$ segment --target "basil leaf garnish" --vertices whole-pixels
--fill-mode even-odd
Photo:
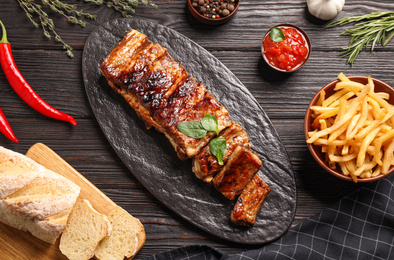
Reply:
[[[226,141],[224,138],[215,138],[210,141],[210,151],[217,159],[219,165],[223,165],[223,157],[226,151],[227,146]]]
[[[212,131],[219,135],[218,125],[218,121],[217,121],[216,117],[210,114],[207,114],[202,118],[201,123],[204,129],[208,131]]]
[[[285,36],[282,30],[283,29],[277,28],[279,27],[274,27],[270,32],[270,37],[272,41],[276,42],[280,42],[284,40],[285,38]]]
[[[207,132],[203,127],[200,121],[186,121],[177,125],[178,130],[182,133],[188,136],[196,139],[200,139],[204,137],[207,133]]]

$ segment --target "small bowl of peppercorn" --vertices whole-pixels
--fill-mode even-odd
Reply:
[[[241,0],[187,0],[189,10],[194,17],[201,22],[206,24],[213,25],[217,25],[222,24],[228,21],[233,18],[238,9]]]

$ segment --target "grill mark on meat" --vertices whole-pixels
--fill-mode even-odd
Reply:
[[[254,224],[257,216],[266,197],[271,190],[267,183],[257,174],[256,174],[252,180],[247,185],[238,198],[230,217],[230,219],[233,223],[238,225],[249,226]]]
[[[253,153],[248,149],[241,146],[237,146],[233,153],[230,157],[227,163],[218,174],[214,177],[213,181],[215,188],[223,194],[227,199],[233,200],[241,193],[247,184],[251,181],[253,177],[262,166],[261,162],[257,155]]]
[[[153,44],[140,34],[132,29],[121,42],[105,59],[101,65],[101,71],[110,83],[109,84],[115,91],[123,96],[131,107],[135,109],[139,117],[145,121],[147,128],[153,126],[159,131],[165,134],[177,152],[179,158],[183,160],[194,156],[208,143],[213,136],[212,132],[208,134],[204,138],[197,140],[186,136],[178,131],[177,126],[180,122],[194,120],[201,120],[205,114],[212,114],[218,119],[220,131],[232,124],[227,111],[210,93],[206,92],[206,87],[202,84],[195,81],[186,71],[180,63],[175,61],[168,53],[168,51],[157,43]],[[181,101],[182,99],[190,101],[189,103]],[[127,54],[123,57],[120,53]]]
[[[209,145],[203,148],[200,153],[193,158],[193,171],[197,177],[206,182],[210,182],[212,180],[216,173],[220,171],[223,167],[223,165],[219,165],[216,157],[211,154]],[[236,122],[232,122],[232,125],[220,133],[219,138],[225,138],[227,146],[225,154],[223,156],[223,164],[225,165],[236,147],[241,146],[250,149],[250,145],[246,131],[238,124]]]

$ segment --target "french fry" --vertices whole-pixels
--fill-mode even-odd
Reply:
[[[365,137],[368,133],[374,129],[388,120],[393,116],[394,116],[394,110],[392,110],[388,113],[387,113],[385,117],[381,119],[373,121],[370,125],[362,130],[355,136],[356,140],[360,140]]]
[[[391,126],[387,125],[382,125],[381,132],[384,134],[388,132],[393,129]]]
[[[376,111],[376,112],[379,116],[379,118],[383,118],[385,115],[385,114],[382,110],[377,102],[373,99],[369,97],[367,99],[368,103],[372,106],[373,110]]]
[[[388,93],[375,92],[375,87],[372,78],[368,76],[368,83],[364,85],[360,83],[349,80],[342,72],[338,76],[339,81],[334,88],[336,92],[327,98],[325,93],[321,93],[317,104],[312,107],[313,120],[312,127],[315,130],[308,133],[309,137],[307,142],[321,147],[322,151],[325,155],[325,159],[328,165],[332,169],[338,169],[346,176],[350,176],[355,183],[361,178],[371,178],[382,174],[386,174],[394,163],[394,106],[388,103],[390,97]]]
[[[342,118],[338,122],[334,122],[334,124],[330,127],[316,133],[317,134],[312,135],[310,139],[307,140],[308,143],[312,143],[320,137],[331,133],[339,128],[353,117],[356,113],[357,105],[359,105],[359,103],[357,103],[348,110]]]
[[[339,91],[332,95],[328,98],[322,102],[322,107],[326,107],[328,106],[335,101],[338,100],[344,95],[350,91],[347,89],[343,89]]]
[[[355,93],[353,92],[349,92],[347,93],[340,98],[346,100],[347,100],[355,95]],[[339,104],[339,100],[337,100],[333,102],[327,107],[337,107]]]
[[[336,109],[325,112],[324,113],[319,115],[319,116],[315,118],[314,122],[312,123],[312,127],[315,128],[318,126],[319,120],[329,118],[337,115],[337,114],[339,110],[339,108],[334,108]]]
[[[389,145],[386,150],[384,155],[382,167],[382,171],[381,169],[382,174],[386,174],[387,173],[390,166],[391,166],[391,162],[393,158],[394,146],[394,139]]]
[[[378,97],[382,99],[387,100],[391,97],[390,96],[388,93],[381,92],[377,92],[376,95]]]
[[[344,145],[343,146],[341,154],[343,155],[345,155],[349,154],[349,146],[350,145],[346,144]]]
[[[350,81],[348,82],[341,82],[337,83],[334,89],[335,91],[339,90],[346,89],[349,91],[355,92],[356,93],[360,92],[364,87],[365,85],[362,84],[357,82]]]
[[[394,129],[393,129],[389,131],[385,133],[385,134],[378,138],[378,140],[382,143],[384,143],[389,140],[393,138],[394,138]]]
[[[359,129],[364,126],[365,123],[367,119],[368,113],[367,103],[365,99],[362,104],[362,108],[360,118],[357,123],[355,127],[354,127],[350,133],[347,133],[346,137],[348,140],[353,139]]]
[[[343,156],[338,156],[331,154],[329,154],[329,159],[334,162],[345,162],[350,161],[356,158],[357,156],[357,154],[355,153],[351,154],[350,154]]]
[[[341,72],[338,76],[338,79],[343,82],[343,81],[348,82],[351,80],[347,78],[344,74],[344,73]]]
[[[382,141],[378,138],[379,139],[375,140],[375,151],[373,157],[375,158],[373,158],[376,163],[381,166],[382,165],[381,156],[381,151]]]
[[[343,133],[345,132],[348,127],[348,126],[350,122],[347,122],[329,135],[331,136],[328,139],[328,144],[330,144],[335,140]]]
[[[326,93],[323,89],[320,93],[320,95],[318,101],[316,102],[316,106],[321,106],[323,101],[325,98]]]
[[[341,169],[343,174],[346,176],[350,174],[347,168],[346,167],[345,163],[343,162],[338,162],[339,165]]]
[[[354,173],[355,176],[360,176],[364,171],[365,166],[363,165],[357,169]]]
[[[308,136],[310,137],[311,136],[317,132],[317,129],[316,129],[313,131],[308,132]]]
[[[384,99],[379,97],[376,93],[372,92],[368,94],[370,95],[369,96],[377,102],[382,107],[386,109],[386,111],[388,111],[392,110],[392,105],[391,105]],[[394,125],[394,117],[390,118],[391,124]]]
[[[357,158],[356,165],[357,167],[361,167],[364,163],[365,158],[368,146],[374,139],[377,134],[380,130],[380,127],[378,127],[368,134],[365,139],[363,139],[359,152]]]
[[[330,107],[316,106],[311,106],[311,110],[315,112],[316,113],[322,114],[322,113],[335,111],[337,109],[335,108]]]
[[[357,114],[359,115],[354,116],[349,124],[347,129],[346,132],[346,139],[349,140],[352,138],[350,137],[352,133],[353,129],[355,129],[356,125],[358,122],[361,116],[361,114]],[[355,133],[354,134],[355,136]]]
[[[373,177],[377,176],[381,174],[381,167],[377,167],[374,172],[373,172],[371,176]]]
[[[319,119],[320,129],[326,129],[327,127],[327,121],[323,119],[321,119],[320,121]],[[327,136],[322,136],[322,138],[327,138]]]

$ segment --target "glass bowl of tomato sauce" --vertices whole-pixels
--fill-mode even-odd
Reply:
[[[311,52],[311,45],[310,40],[306,33],[303,30],[296,26],[291,24],[283,23],[284,24],[279,24],[269,29],[264,36],[261,47],[262,55],[267,64],[274,69],[281,72],[293,72],[301,68],[308,60]],[[282,33],[278,32],[278,28]],[[273,36],[271,32],[273,32]]]

